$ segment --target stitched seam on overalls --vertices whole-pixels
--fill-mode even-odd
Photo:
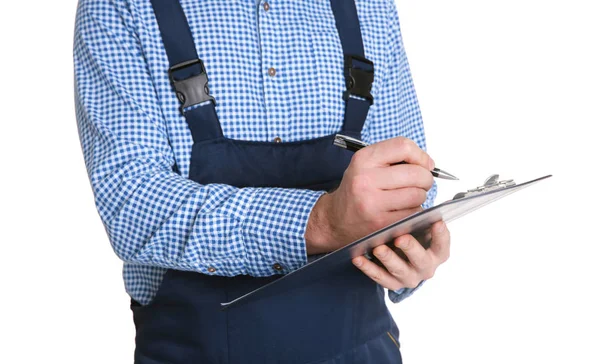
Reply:
[[[399,350],[400,349],[400,345],[398,343],[394,338],[392,334],[388,331],[387,330],[387,334],[392,341],[396,346]]]

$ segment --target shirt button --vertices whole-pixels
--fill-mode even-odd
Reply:
[[[275,263],[273,266],[273,270],[274,269],[278,271],[282,271],[283,269],[283,268],[279,263]]]
[[[267,2],[266,1],[263,5],[264,11],[269,11],[270,7],[269,3]]]
[[[211,266],[212,267],[208,267],[208,271],[211,273],[212,273],[216,272],[216,268],[215,268]]]
[[[279,137],[275,137],[273,141],[276,143],[281,143],[282,141],[283,140]]]
[[[269,67],[268,74],[272,77],[274,77],[276,75],[276,71],[275,69],[271,67],[270,69]]]

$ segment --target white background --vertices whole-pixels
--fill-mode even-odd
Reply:
[[[600,363],[598,344],[600,337],[598,194],[598,124],[600,120],[600,9],[596,0],[509,0],[501,1],[398,0],[403,34],[426,124],[429,151],[437,165],[461,177],[461,182],[439,182],[439,202],[451,198],[455,192],[476,186],[492,173],[522,181],[551,173],[554,177],[450,224],[453,239],[451,259],[414,296],[391,308],[401,330],[402,352],[407,363]],[[95,209],[79,143],[73,106],[72,37],[76,1],[35,1],[7,1],[0,3],[1,91],[0,146],[1,165],[0,219],[0,313],[1,363],[132,363],[134,328],[121,278],[121,263],[113,253]]]

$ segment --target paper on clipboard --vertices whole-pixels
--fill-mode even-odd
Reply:
[[[443,220],[447,223],[467,214],[506,196],[530,186],[552,176],[548,175],[523,183],[499,188],[487,191],[468,194],[464,197],[450,200],[407,217],[386,227],[364,237],[348,245],[311,262],[296,270],[270,283],[229,302],[220,304],[225,309],[250,299],[255,299],[271,295],[284,293],[287,289],[292,289],[296,286],[314,281],[325,275],[334,271],[340,266],[350,264],[352,259],[358,256],[368,254],[373,248],[387,243],[400,236],[405,234],[422,232],[436,222]]]

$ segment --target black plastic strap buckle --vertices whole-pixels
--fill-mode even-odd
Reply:
[[[178,98],[182,104],[180,109],[183,114],[184,108],[202,103],[202,102],[209,101],[216,105],[216,100],[209,94],[208,79],[203,62],[199,59],[194,59],[192,60],[183,62],[169,68],[168,72],[171,83],[175,89]],[[174,78],[173,73],[198,64],[201,70],[200,74],[193,75],[187,78],[178,80]]]
[[[346,86],[347,90],[345,91],[343,96],[344,100],[348,100],[349,96],[353,95],[361,97],[367,100],[372,104],[373,102],[373,97],[370,92],[374,79],[374,66],[373,62],[363,57],[354,55],[350,55],[346,54],[344,58],[344,71],[346,82]],[[355,60],[371,66],[371,70],[367,70],[355,67],[353,61]]]

